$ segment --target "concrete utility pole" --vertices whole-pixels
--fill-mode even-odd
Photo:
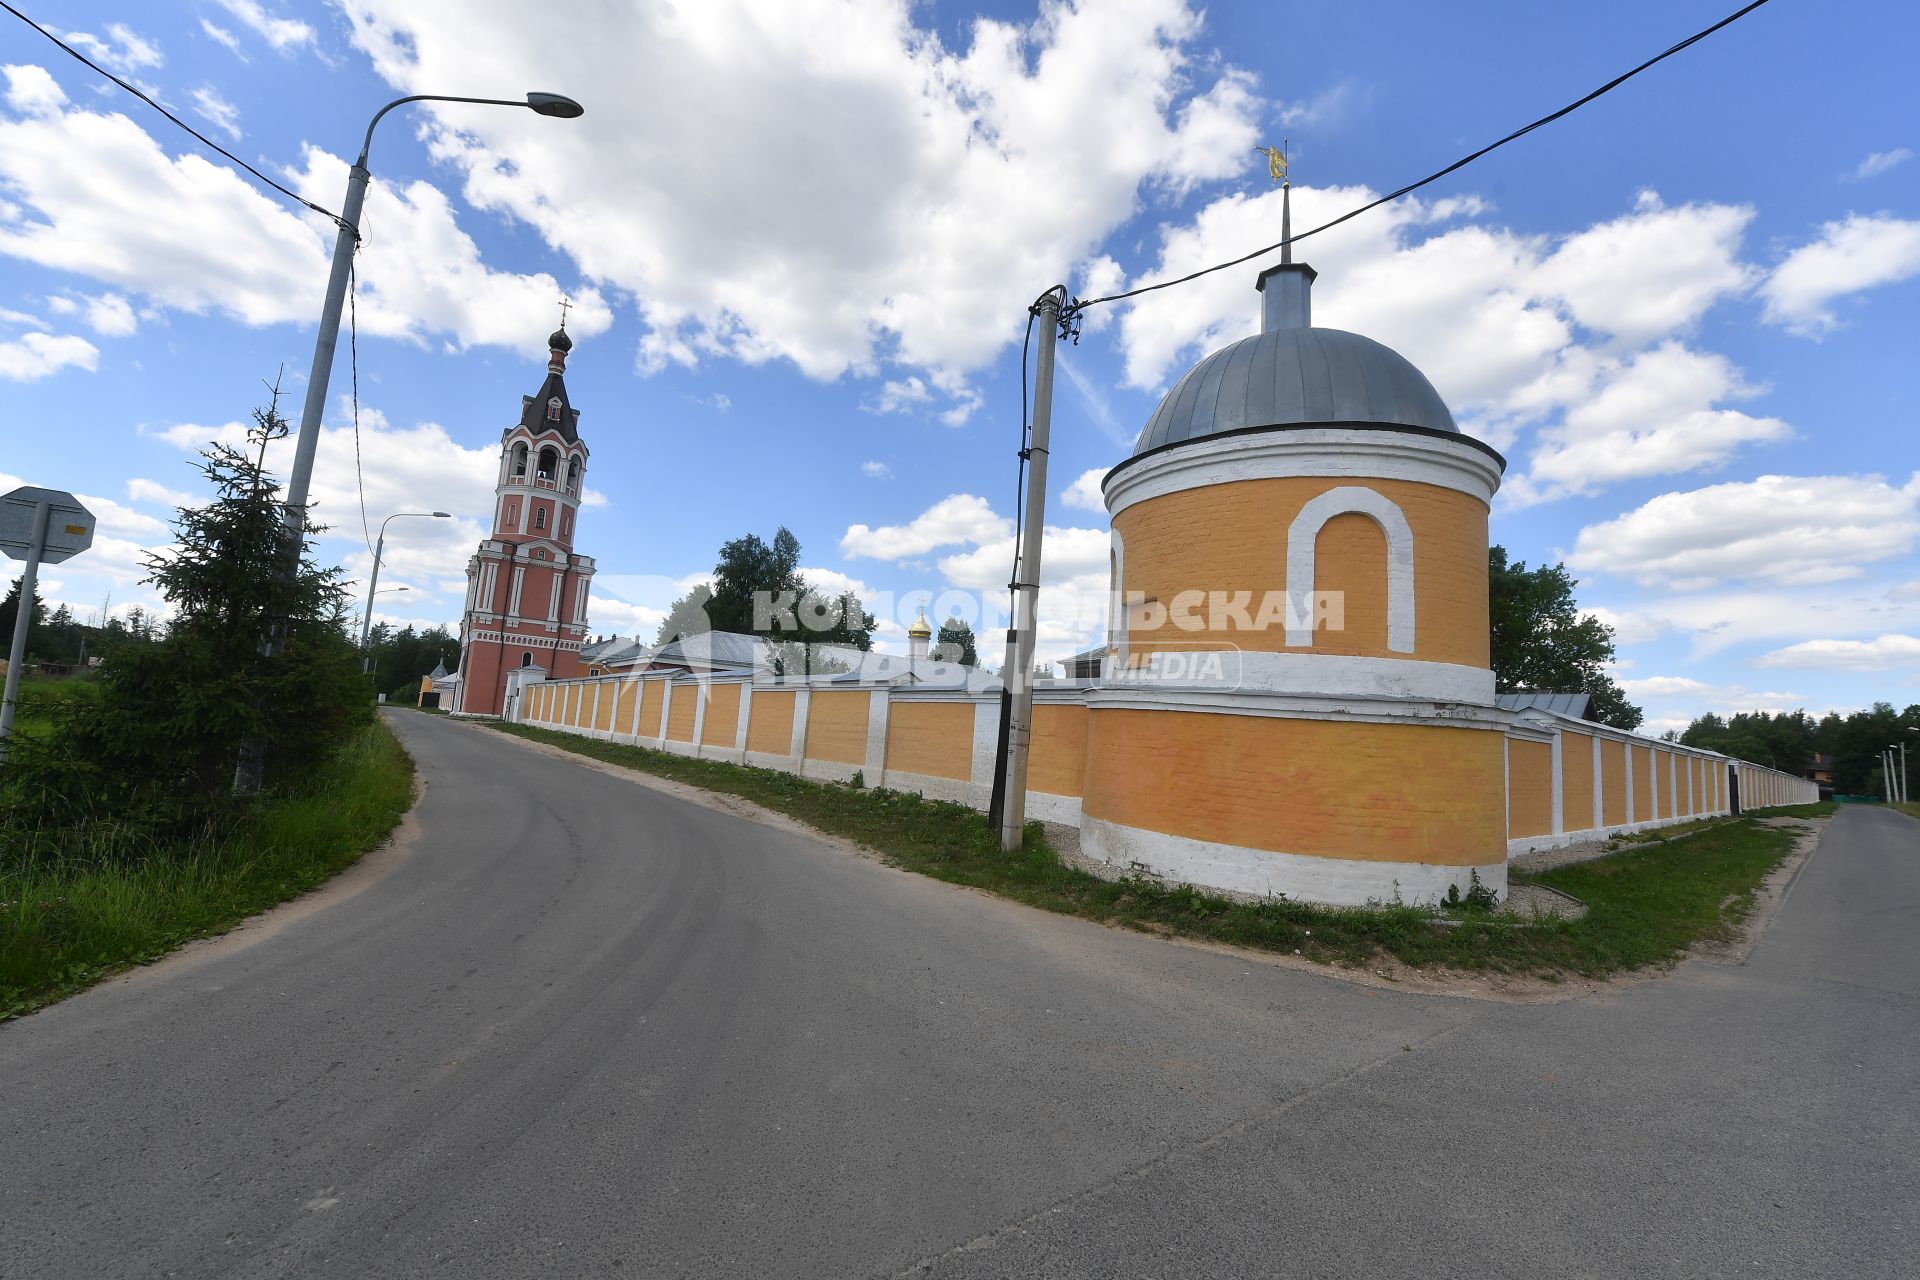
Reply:
[[[368,158],[375,128],[391,109],[414,102],[433,101],[521,107],[552,118],[573,119],[585,113],[578,102],[558,94],[529,91],[523,101],[428,94],[409,95],[386,104],[371,117],[359,155],[351,167],[345,199],[340,216],[312,365],[283,506],[286,544],[286,573],[296,572],[303,543],[303,529],[319,435],[353,257],[360,237],[358,229],[370,177]],[[234,776],[237,790],[256,791],[262,783],[263,765],[258,742],[244,741]],[[284,642],[285,619],[278,619],[264,644],[267,656],[277,656]]]
[[[1035,650],[1055,361],[1060,314],[1067,297],[1064,286],[1054,286],[1036,301],[1035,324],[1041,338],[1035,369],[1033,413],[1022,530],[1014,583],[1014,614],[1002,676],[1008,695],[1005,706],[1007,748],[1000,819],[1000,840],[1003,851],[1014,852],[1023,844],[1029,752],[1032,732],[1033,658]]]

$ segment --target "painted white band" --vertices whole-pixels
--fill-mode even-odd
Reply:
[[[1175,882],[1255,896],[1281,895],[1294,900],[1349,906],[1392,903],[1429,904],[1444,899],[1451,885],[1466,894],[1475,874],[1504,900],[1507,886],[1504,850],[1498,860],[1476,866],[1447,866],[1421,863],[1369,861],[1257,850],[1130,827],[1082,815],[1082,853],[1119,871],[1146,871]]]
[[[1124,466],[1106,482],[1105,499],[1109,514],[1115,516],[1135,503],[1193,488],[1242,480],[1307,476],[1360,480],[1401,480],[1430,484],[1464,493],[1489,504],[1501,481],[1501,464],[1465,438],[1453,439],[1407,431],[1330,428],[1288,429],[1200,439]]]
[[[1495,688],[1493,672],[1484,668],[1420,660],[1246,650],[1196,651],[1173,650],[1154,654],[1150,664],[1113,675],[1096,693],[1116,688],[1203,688],[1357,698],[1388,697],[1493,705]]]

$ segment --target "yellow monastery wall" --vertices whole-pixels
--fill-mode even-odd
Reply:
[[[1510,838],[1551,834],[1553,826],[1552,744],[1512,739],[1508,744],[1508,834]]]
[[[1593,740],[1591,735],[1563,730],[1561,768],[1562,784],[1563,829],[1568,832],[1592,829],[1593,825]]]
[[[1090,713],[1084,811],[1089,816],[1137,828],[1245,847],[1349,859],[1416,862],[1449,866],[1483,865],[1505,857],[1502,735],[1491,731],[1111,708]]]
[[[1657,799],[1660,817],[1675,818],[1679,812],[1677,805],[1678,772],[1673,752],[1663,750],[1654,752],[1654,767],[1658,773]]]
[[[810,695],[804,754],[807,759],[860,766],[865,762],[871,694],[865,691],[815,691]]]
[[[692,743],[697,713],[697,702],[700,691],[698,684],[692,682],[674,683],[671,689],[671,700],[668,706],[668,721],[666,739]]]
[[[1602,820],[1604,827],[1625,824],[1629,819],[1626,807],[1625,743],[1604,738],[1601,743],[1602,775]]]
[[[1037,704],[1034,709],[1033,734],[1029,755],[1028,790],[1067,796],[1082,796],[1086,766],[1088,709],[1081,705],[1057,705]]]
[[[1414,540],[1416,648],[1409,654],[1385,648],[1386,544],[1377,526],[1364,516],[1338,515],[1323,527],[1316,543],[1316,590],[1338,583],[1349,592],[1345,610],[1357,629],[1349,637],[1317,631],[1313,651],[1489,666],[1487,508],[1476,499],[1455,491],[1411,481],[1371,480],[1364,483],[1402,508]],[[1308,501],[1331,489],[1356,482],[1339,478],[1296,477],[1235,481],[1146,499],[1123,510],[1113,522],[1124,544],[1123,588],[1166,606],[1182,590],[1250,592],[1256,609],[1264,592],[1286,589],[1288,526]],[[1130,628],[1130,642],[1137,653],[1160,646],[1190,649],[1207,645],[1265,651],[1287,650],[1282,625],[1254,631],[1182,631],[1170,624],[1157,630]]]
[[[614,723],[614,713],[618,692],[618,685],[610,680],[595,683],[593,697],[593,725],[596,730],[603,732],[609,730]]]
[[[637,681],[629,680],[621,688],[614,720],[615,731],[619,733],[629,733],[633,731],[634,713],[639,696],[639,685]]]
[[[792,690],[756,690],[750,704],[747,750],[756,753],[785,756],[791,753],[795,694]]]
[[[901,702],[890,705],[887,726],[886,770],[967,781],[971,774],[975,710],[973,702],[911,703]],[[864,735],[865,723],[863,711],[861,728]],[[864,759],[864,741],[860,758]]]
[[[730,748],[736,744],[740,712],[742,686],[738,684],[711,684],[707,690],[708,704],[702,724],[701,742],[706,745]]]
[[[668,680],[656,678],[643,681],[639,736],[652,738],[660,736],[660,725],[663,702]]]

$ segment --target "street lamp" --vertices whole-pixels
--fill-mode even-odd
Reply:
[[[404,512],[391,514],[382,521],[376,547],[363,619],[363,630],[360,644],[363,651],[363,672],[369,670],[371,657],[369,645],[372,606],[383,556],[385,531],[388,523],[395,518],[411,517],[430,518],[451,518],[449,513],[442,511],[427,512]],[[404,586],[393,590],[407,590]]]
[[[544,116],[563,119],[579,118],[585,110],[578,102],[558,94],[529,92],[523,101],[427,94],[405,96],[385,105],[371,118],[359,156],[350,170],[314,354],[284,506],[290,545],[298,549],[302,516],[306,507],[315,455],[354,248],[359,238],[358,225],[370,176],[367,161],[374,129],[387,112],[401,105],[423,101],[435,101],[524,107]]]

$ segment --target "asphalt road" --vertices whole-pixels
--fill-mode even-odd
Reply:
[[[0,1273],[8,1277],[181,1276],[1226,1276],[1915,1276],[1920,1261],[1920,824],[1886,811],[1843,811],[1746,965],[1688,963],[1674,976],[1563,1004],[1522,1006],[1395,993],[1050,916],[920,878],[436,718],[396,714],[428,784],[412,851],[356,897],[290,921],[252,945],[199,952],[0,1028]]]

